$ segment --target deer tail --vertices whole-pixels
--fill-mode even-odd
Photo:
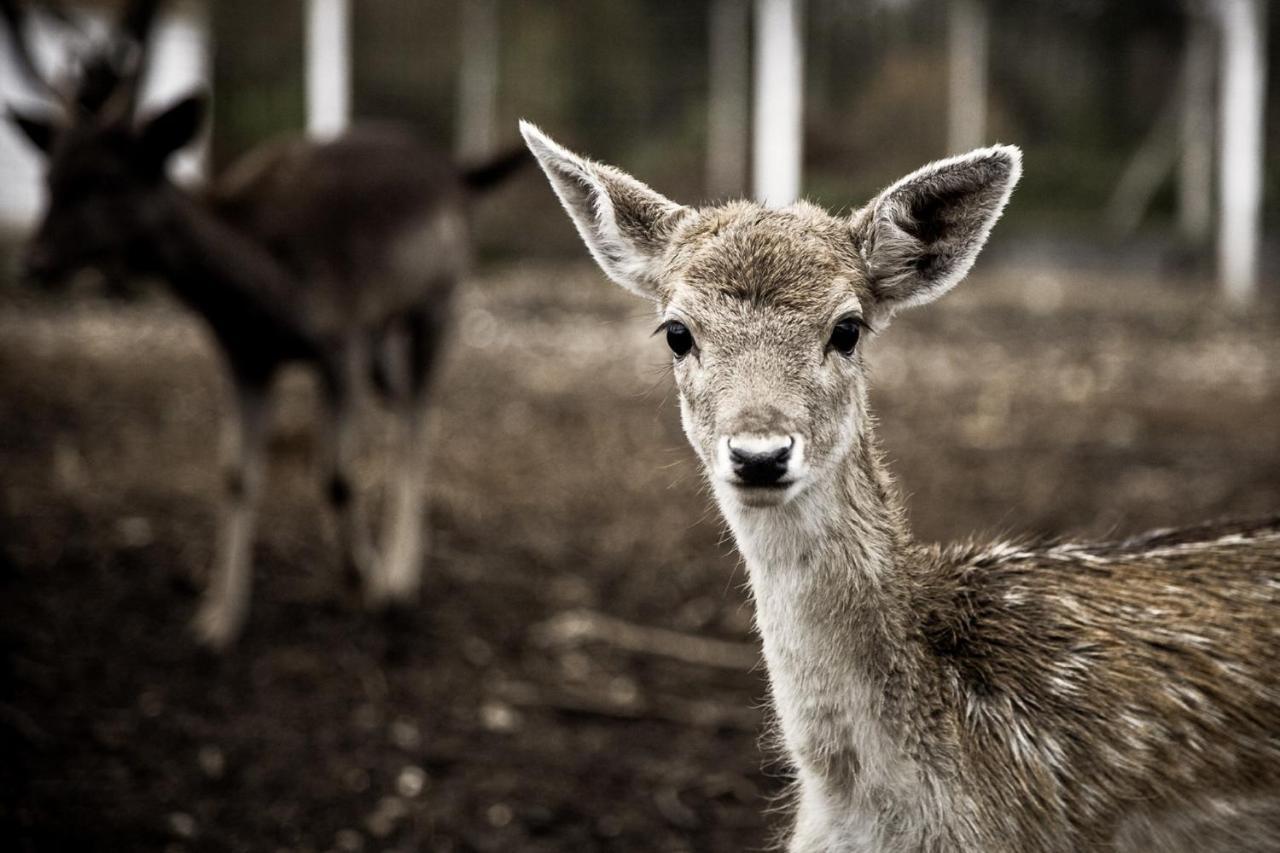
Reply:
[[[482,193],[500,184],[531,162],[532,158],[527,148],[522,145],[511,149],[484,162],[466,167],[462,172],[463,183],[471,193]]]

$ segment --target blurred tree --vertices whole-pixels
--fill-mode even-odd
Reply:
[[[707,192],[712,198],[742,195],[745,189],[744,183],[748,162],[747,142],[749,130],[749,9],[747,0],[710,0],[708,64],[709,68],[707,150]]]
[[[948,113],[948,153],[961,153],[980,146],[986,141],[987,83],[987,57],[990,25],[988,9],[982,0],[954,0],[950,5],[948,21],[949,94]]]
[[[338,135],[350,125],[351,105],[351,8],[349,0],[306,0],[306,51],[305,58],[307,131],[313,138],[324,139]]]
[[[951,110],[953,4],[945,0],[804,0],[803,192],[833,207],[859,203],[900,173],[973,140],[1018,142],[1026,152],[1028,169],[1003,234],[1035,229],[1105,248],[1103,210],[1134,152],[1175,97],[1170,157],[1142,218],[1143,233],[1170,243],[1204,233],[1205,200],[1214,195],[1223,175],[1210,171],[1215,189],[1206,193],[1204,159],[1216,133],[1203,122],[1206,103],[1218,101],[1217,90],[1204,88],[1215,67],[1174,95],[1191,44],[1217,41],[1217,26],[1195,30],[1180,0],[976,0],[988,18],[986,84],[982,88],[986,130],[961,145],[948,116],[974,110]],[[351,21],[351,110],[357,119],[389,118],[411,122],[426,137],[448,147],[465,134],[463,103],[477,115],[489,112],[496,146],[515,141],[515,119],[528,117],[599,158],[622,163],[673,196],[695,201],[700,192],[732,195],[733,156],[716,155],[749,138],[730,81],[736,73],[751,73],[751,27],[716,26],[731,0],[636,0],[602,3],[591,0],[488,0],[500,38],[468,41],[462,0],[358,0]],[[274,4],[222,0],[214,4],[216,116],[215,157],[219,162],[273,133],[305,127],[303,73],[304,1]],[[514,207],[544,202],[539,188],[513,188],[512,222],[495,222],[494,231],[515,250],[573,252],[573,235],[559,223],[515,216]],[[1280,168],[1261,168],[1262,209],[1268,218],[1280,211]],[[1264,167],[1280,152],[1280,111],[1261,113]],[[479,68],[483,59],[486,94],[465,95],[468,62]],[[745,41],[748,59],[734,73],[731,47]],[[1280,33],[1275,15],[1258,24],[1270,34]],[[751,0],[738,0],[738,14],[749,14]],[[1264,80],[1280,72],[1264,65]]]
[[[305,104],[303,90],[303,6],[299,3],[275,3],[267,5],[253,0],[219,0],[211,5],[214,44],[213,68],[215,107],[214,111],[213,160],[221,166],[267,138],[285,132],[297,132],[305,126]]]
[[[493,153],[495,146],[499,73],[499,43],[498,0],[461,0],[460,51],[457,106],[458,119],[455,149],[464,160],[479,160]]]
[[[1212,0],[1222,32],[1220,83],[1220,208],[1218,246],[1218,272],[1221,285],[1229,300],[1240,305],[1250,304],[1255,294],[1258,275],[1261,205],[1265,151],[1263,119],[1266,93],[1266,61],[1264,7],[1261,0]]]
[[[792,203],[800,196],[803,164],[804,54],[801,0],[755,0],[755,32],[752,172],[752,193],[757,200],[769,206],[782,206]]]
[[[1215,40],[1212,25],[1199,2],[1187,2],[1189,18],[1186,41],[1180,128],[1180,150],[1178,180],[1178,220],[1182,237],[1190,247],[1199,248],[1206,244],[1212,222],[1214,130],[1213,124]]]

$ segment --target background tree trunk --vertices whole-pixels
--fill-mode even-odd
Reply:
[[[1265,36],[1263,28],[1264,9],[1260,0],[1216,0],[1215,6],[1222,31],[1220,86],[1219,178],[1221,211],[1218,236],[1218,266],[1220,286],[1229,301],[1238,305],[1250,304],[1256,294],[1260,237],[1264,142],[1263,110],[1265,93]]]
[[[948,153],[959,154],[986,144],[987,127],[987,77],[989,18],[988,11],[982,0],[954,0],[949,6],[948,37],[949,84],[948,136]]]
[[[1208,20],[1194,9],[1189,16],[1180,129],[1181,138],[1178,171],[1178,222],[1181,235],[1189,244],[1202,247],[1207,243],[1212,222],[1214,132],[1213,117],[1213,89],[1215,50],[1214,35]]]
[[[499,81],[499,33],[498,0],[460,0],[461,23],[460,32],[461,63],[458,78],[458,117],[456,141],[456,152],[463,161],[481,160],[493,153],[496,142],[497,100]]]
[[[712,0],[709,18],[709,74],[707,152],[707,192],[713,199],[743,194],[747,166],[749,68],[749,31],[748,8],[746,0]]]
[[[766,205],[776,207],[788,205],[800,196],[803,149],[803,47],[800,22],[801,0],[756,0],[755,11],[755,71],[753,189],[756,199]]]
[[[324,139],[339,135],[350,124],[351,102],[351,51],[350,26],[351,10],[349,0],[307,0],[306,15],[306,97],[307,133],[314,138]]]

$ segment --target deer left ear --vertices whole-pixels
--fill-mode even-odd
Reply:
[[[44,154],[50,153],[56,141],[57,131],[55,124],[50,120],[21,112],[11,107],[8,112],[8,117],[10,121],[23,135],[34,146]]]
[[[520,122],[521,132],[587,247],[603,271],[615,282],[637,295],[656,301],[662,298],[662,277],[661,260],[679,223],[690,213],[689,209],[675,203],[620,170],[579,157],[553,141],[529,122]]]
[[[192,142],[200,130],[206,110],[206,96],[200,92],[186,97],[144,122],[138,133],[140,144],[146,155],[157,162],[164,163],[171,154]]]
[[[854,215],[852,226],[855,240],[868,267],[872,290],[879,305],[890,314],[907,307],[932,301],[956,285],[969,271],[1003,210],[1021,174],[1021,152],[1017,147],[1000,145],[934,163],[906,176],[880,194],[872,203]]]

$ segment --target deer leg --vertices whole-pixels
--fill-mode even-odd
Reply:
[[[381,554],[384,559],[377,597],[371,597],[370,604],[377,606],[405,603],[416,593],[422,553],[421,507],[423,492],[420,475],[411,459],[414,427],[410,414],[413,404],[412,349],[409,330],[400,322],[387,331],[383,344],[383,367],[389,396],[394,411],[392,451],[394,458],[388,468],[388,499],[386,517],[383,525]]]
[[[339,539],[346,577],[352,582],[363,585],[366,592],[377,585],[378,561],[355,475],[360,435],[360,408],[365,401],[363,391],[365,375],[368,371],[366,344],[361,341],[352,341],[343,350],[340,364],[333,366],[324,376],[328,416],[328,442],[330,454],[327,494],[330,505],[337,516]]]
[[[218,527],[215,560],[209,585],[192,626],[202,644],[217,650],[224,649],[238,637],[248,610],[251,580],[253,536],[264,470],[268,407],[267,383],[247,382],[237,378],[237,406],[235,416],[224,427],[222,449],[225,471],[225,481]]]
[[[418,593],[426,545],[426,486],[428,467],[427,405],[429,398],[429,383],[441,328],[433,312],[423,311],[408,318],[403,329],[394,329],[388,342],[388,361],[396,393],[396,418],[399,434],[396,446],[397,459],[392,468],[390,512],[384,531],[384,592],[388,603],[409,603]]]

